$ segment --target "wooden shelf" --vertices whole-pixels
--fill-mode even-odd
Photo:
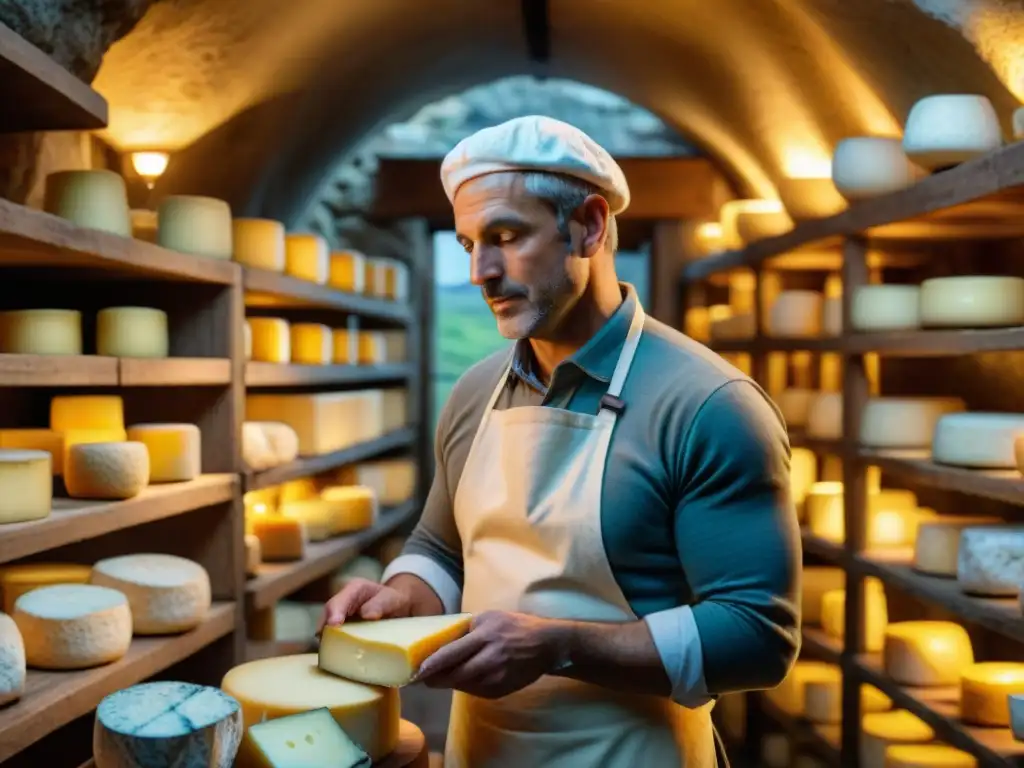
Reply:
[[[246,292],[246,305],[256,307],[277,307],[288,308],[319,307],[402,324],[408,323],[412,317],[409,307],[401,303],[341,292],[332,288],[271,271],[244,267],[243,272],[243,285]]]
[[[378,439],[362,443],[334,452],[317,456],[301,458],[287,464],[261,472],[248,474],[245,479],[245,490],[250,491],[281,484],[288,481],[311,476],[343,466],[361,461],[365,461],[393,450],[410,446],[415,438],[415,429],[408,427],[387,434]]]
[[[119,379],[119,358],[88,355],[52,355],[0,354],[0,387],[27,387],[31,386],[46,387],[83,386],[109,387],[118,385]]]
[[[172,358],[161,359],[119,358],[119,382],[121,386],[145,387],[150,386],[225,386],[231,383],[232,364],[229,358]]]
[[[237,492],[239,481],[237,474],[210,474],[190,482],[151,486],[134,498],[122,501],[87,501],[55,497],[50,517],[37,521],[4,525],[0,530],[0,564],[69,544],[232,500]]]
[[[271,607],[280,600],[317,579],[327,575],[342,567],[369,545],[386,536],[399,527],[414,515],[416,508],[412,501],[390,510],[382,511],[376,524],[370,528],[354,534],[308,545],[306,557],[298,561],[283,563],[267,563],[260,566],[258,575],[248,581],[246,587],[247,604],[249,609],[262,609]]]
[[[798,747],[808,749],[831,765],[840,767],[840,727],[836,725],[824,725],[811,723],[802,717],[795,717],[781,710],[762,695],[760,699],[763,712],[786,732]]]
[[[721,341],[710,341],[707,346],[717,353],[723,353],[738,352],[743,353],[790,352],[804,351],[815,352],[837,352],[841,350],[839,338],[803,339],[789,339],[762,337],[756,339]]]
[[[247,387],[287,387],[358,384],[363,385],[383,383],[405,379],[412,374],[412,366],[406,363],[396,364],[360,366],[354,365],[328,365],[324,366],[302,365],[290,365],[256,362],[248,362],[246,366],[245,381]]]
[[[108,106],[104,98],[97,92],[5,25],[0,24],[0,92],[4,107],[0,115],[0,132],[6,133],[30,131],[91,130],[106,127],[108,120]]]
[[[77,226],[61,218],[0,199],[0,267],[60,267],[85,268],[154,279],[231,285],[239,280],[239,266],[230,261],[214,259],[175,252],[150,243]]]
[[[134,639],[127,655],[115,663],[83,671],[55,672],[29,670],[24,695],[20,700],[0,710],[0,762],[4,761],[55,730],[96,708],[101,699],[112,692],[138,683],[170,667],[232,632],[235,627],[235,607],[233,603],[216,603],[206,621],[194,630],[181,635]]]
[[[860,458],[909,483],[991,499],[1017,505],[1024,505],[1024,477],[1016,470],[975,470],[938,464],[930,460],[930,451],[925,450],[907,451],[879,451],[861,448],[858,452]]]
[[[918,717],[933,728],[937,738],[957,748],[971,753],[989,765],[1024,766],[1024,742],[1016,742],[1008,728],[985,728],[966,725],[959,719],[959,687],[915,688],[901,686],[894,682],[885,674],[880,658],[877,654],[863,654],[846,661],[846,669],[862,681],[876,687],[891,699],[896,707],[905,709]]]
[[[808,651],[812,657],[830,663],[839,664],[842,653],[842,641],[826,634],[820,627],[804,625],[802,629],[802,649]]]
[[[804,351],[855,354],[875,353],[892,357],[946,357],[1002,351],[1024,351],[1024,327],[993,329],[955,329],[846,334],[838,337],[802,340],[761,337],[744,340],[708,342],[707,347],[718,353],[758,353]]]
[[[801,431],[790,431],[789,435],[791,447],[795,448],[800,447],[805,448],[819,454],[843,456],[846,448],[841,440],[828,440],[808,437]]]

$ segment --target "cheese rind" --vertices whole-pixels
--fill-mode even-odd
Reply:
[[[805,684],[804,698],[805,702],[803,716],[813,723],[824,724],[839,724],[842,719],[842,679],[830,677],[826,679],[808,680]],[[892,703],[889,697],[871,685],[862,685],[860,690],[861,713],[885,712],[892,708]]]
[[[46,177],[43,206],[45,211],[65,219],[80,227],[109,232],[124,237],[131,237],[132,229],[125,180],[119,173],[105,169],[69,170],[51,173]]]
[[[819,392],[809,401],[806,424],[806,430],[808,437],[826,440],[838,440],[842,438],[842,394],[838,392]]]
[[[225,201],[209,197],[178,195],[164,198],[158,210],[158,244],[169,249],[211,258],[228,260],[232,258],[233,248],[233,230],[230,206]]]
[[[787,388],[779,393],[776,402],[782,414],[788,428],[806,428],[811,406],[818,394],[816,390],[800,388]]]
[[[20,698],[24,691],[26,676],[26,657],[24,643],[20,632],[12,617],[4,613],[0,613],[0,707]]]
[[[48,452],[51,456],[51,466],[53,475],[61,475],[63,471],[63,459],[65,451],[65,442],[64,433],[46,429],[11,429],[9,430],[0,430],[0,449],[40,450]]]
[[[939,463],[978,469],[1012,469],[1016,467],[1015,444],[1017,437],[1024,436],[1024,414],[1012,413],[970,412],[945,415],[937,422],[931,446],[933,460]]]
[[[147,487],[150,474],[149,454],[145,444],[138,442],[102,442],[74,445],[69,448],[65,460],[65,484],[69,497],[84,499],[127,499],[136,496]]]
[[[132,636],[132,618],[128,601],[123,593],[107,587],[87,585],[58,585],[39,588],[25,594],[16,601],[13,617],[25,643],[28,666],[41,669],[68,670],[95,667],[118,660],[128,651]]]
[[[252,348],[251,359],[255,362],[263,362],[284,364],[291,362],[291,339],[288,321],[279,318],[251,317],[246,320],[249,326],[252,339]]]
[[[915,570],[930,575],[956,578],[957,574],[959,545],[962,531],[972,526],[994,524],[1002,522],[996,518],[943,515],[936,519],[922,522],[918,528],[915,542],[914,565]]]
[[[328,283],[332,288],[349,293],[364,293],[366,286],[366,257],[362,254],[355,251],[337,251],[330,254],[330,265]]]
[[[192,424],[169,424],[135,424],[127,430],[128,441],[139,442],[146,446],[149,456],[150,471],[149,483],[181,482],[193,480],[201,474],[201,436],[199,428]]]
[[[96,345],[98,354],[119,357],[148,358],[165,358],[169,356],[170,342],[167,313],[159,309],[144,307],[121,306],[102,309],[97,315]]]
[[[303,522],[309,541],[315,542],[325,540],[331,536],[334,523],[334,506],[319,499],[304,499],[301,500],[282,502],[279,508],[279,514],[284,518],[297,520]]]
[[[1024,695],[1024,663],[1014,662],[987,662],[974,664],[963,670],[960,681],[961,699],[960,698],[961,718],[964,722],[985,727],[1010,727],[1010,718],[1008,696],[1013,695]]]
[[[0,352],[10,354],[58,355],[81,355],[83,351],[81,313],[75,310],[57,309],[34,309],[3,312],[0,316]]]
[[[365,685],[328,674],[317,668],[317,654],[303,654],[258,660],[235,667],[226,674],[221,685],[222,690],[240,702],[246,728],[269,720],[325,707],[329,709],[335,720],[354,742],[374,760],[378,760],[393,751],[397,745],[400,723],[400,700],[398,690]],[[247,750],[244,741],[238,757],[237,768],[257,768],[261,766]]]
[[[848,201],[862,200],[896,191],[908,187],[927,174],[924,170],[910,161],[903,149],[901,140],[897,138],[864,136],[844,139],[837,144],[832,159],[832,180],[839,193]]]
[[[25,563],[3,566],[0,570],[0,590],[3,596],[3,612],[13,615],[15,603],[19,597],[37,588],[59,584],[84,584],[88,582],[92,571],[91,566],[75,564],[37,563]]]
[[[246,266],[277,272],[284,272],[286,260],[285,251],[285,226],[280,222],[266,219],[250,218],[237,218],[232,221],[233,239],[233,260]]]
[[[908,448],[924,448],[931,445],[936,426],[942,417],[966,409],[966,404],[959,398],[929,397],[873,397],[868,399],[862,412],[859,436],[860,444],[866,447],[885,449]]]
[[[915,285],[869,285],[858,288],[853,295],[851,324],[854,330],[869,332],[897,330],[913,330],[920,327],[921,321],[919,306],[920,298],[920,288]]]
[[[0,451],[0,524],[20,523],[43,519],[50,515],[52,504],[52,465],[51,454],[38,450],[20,450],[6,449]]]
[[[332,362],[333,350],[332,330],[327,325],[312,323],[296,323],[291,325],[290,332],[291,361],[296,364],[315,365],[327,365]]]
[[[298,436],[300,455],[307,456],[317,455],[347,448],[359,443],[375,439],[383,434],[384,416],[383,410],[384,400],[380,390],[354,390],[356,391],[321,393],[304,395],[292,394],[269,394],[249,395],[246,399],[246,420],[280,420],[292,427]]]
[[[906,621],[891,624],[887,627],[883,654],[885,672],[897,683],[920,687],[958,685],[963,669],[974,663],[973,647],[966,631],[961,625],[943,621]]]
[[[978,764],[976,759],[970,754],[944,744],[898,744],[885,749],[885,768],[975,768]]]
[[[336,482],[343,485],[356,485],[369,487],[373,490],[380,504],[386,506],[394,506],[408,501],[414,495],[417,476],[417,466],[415,461],[403,458],[369,460],[342,467],[335,475]]]
[[[927,279],[921,284],[920,303],[921,322],[924,327],[972,328],[1009,326],[1024,324],[1024,278],[1000,276],[959,276]]]
[[[444,646],[460,638],[469,631],[472,619],[471,613],[453,615],[425,616],[369,621],[347,622],[339,626],[327,626],[322,632],[319,650],[319,667],[325,671],[344,678],[370,684],[397,687],[408,684],[426,658]]]
[[[377,519],[379,510],[377,498],[372,488],[352,485],[354,486],[330,486],[321,491],[321,499],[331,507],[331,535],[338,535],[367,529],[373,526]]]
[[[938,94],[925,97],[914,103],[906,119],[902,143],[903,150],[911,161],[929,170],[937,170],[959,164],[1002,147],[1002,129],[994,107],[987,97],[974,94]]]
[[[979,526],[964,529],[961,533],[958,551],[957,580],[962,590],[967,593],[987,597],[1017,597],[1024,580],[1024,526],[1009,526],[995,527]]]
[[[887,751],[892,745],[905,744],[923,744],[935,738],[933,729],[913,714],[905,710],[898,709],[886,712],[865,714],[862,719],[860,753],[860,764],[866,768],[885,765]]]
[[[134,634],[139,635],[172,634],[187,631],[199,625],[206,617],[211,606],[211,587],[208,574],[202,566],[188,559],[166,554],[132,554],[101,560],[94,564],[90,583],[118,590],[127,597],[131,611]]]
[[[320,235],[292,233],[287,235],[285,240],[286,258],[285,272],[293,277],[319,284],[326,284],[330,268],[330,260],[327,242]]]
[[[121,431],[125,429],[122,397],[114,395],[71,395],[54,397],[51,401],[50,412],[50,428],[55,431],[66,432],[73,430],[106,431]]]
[[[768,335],[781,338],[814,338],[820,336],[822,332],[823,302],[824,298],[820,292],[804,290],[787,290],[780,293],[770,310],[768,327],[766,329]]]
[[[294,460],[298,454],[298,437],[293,429],[287,425],[279,422],[265,422],[245,421],[242,430],[242,454],[244,462],[254,471],[262,471]]]
[[[885,630],[888,623],[887,601],[882,583],[876,579],[869,578],[864,581],[864,636],[865,650],[870,653],[877,653],[883,649],[885,637]],[[845,621],[845,589],[839,589],[825,593],[822,598],[821,615],[822,629],[830,636],[839,640],[844,639]]]
[[[252,744],[252,751],[262,759],[261,768],[290,768],[300,765],[304,768],[371,768],[372,761],[369,755],[349,738],[335,720],[328,708],[322,708],[272,720],[252,726],[245,736]]]
[[[263,562],[286,561],[302,559],[305,554],[307,544],[310,540],[305,523],[300,519],[272,514],[255,515],[251,521],[252,532],[260,541],[261,555]]]
[[[787,714],[795,716],[803,715],[805,709],[805,696],[807,684],[811,681],[841,681],[841,671],[837,665],[816,661],[798,660],[781,684],[775,688],[765,692],[765,697],[778,708]]]

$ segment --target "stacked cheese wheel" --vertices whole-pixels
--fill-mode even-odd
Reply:
[[[0,353],[44,355],[79,355],[83,353],[82,313],[76,310],[43,308],[11,311],[0,313]],[[169,354],[170,345],[167,313],[160,309],[145,307],[123,306],[101,309],[96,316],[96,354],[104,356],[146,358],[166,358]]]
[[[867,545],[876,548],[912,546],[916,538],[918,526],[923,522],[935,517],[935,512],[918,507],[915,495],[910,491],[891,489],[880,490],[869,487],[867,497]],[[812,535],[837,544],[845,541],[843,483],[834,481],[824,481],[812,484],[804,499],[804,516]]]

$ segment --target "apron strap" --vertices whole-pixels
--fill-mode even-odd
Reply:
[[[626,404],[620,397],[621,392],[631,367],[640,339],[645,319],[645,313],[638,300],[629,330],[605,395],[601,398],[600,407],[600,415],[607,413],[614,418],[624,412]]]

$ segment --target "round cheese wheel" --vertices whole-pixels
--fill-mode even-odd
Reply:
[[[304,525],[310,542],[323,541],[331,536],[334,522],[334,506],[319,499],[304,499],[291,501],[282,501],[279,510],[279,514],[286,518],[299,521]]]
[[[313,365],[327,365],[332,362],[333,354],[333,341],[331,328],[323,324],[311,323],[295,323],[290,326],[290,342],[291,362],[296,364]]]
[[[332,252],[330,256],[328,282],[331,287],[337,290],[350,293],[364,293],[366,289],[367,260],[364,254],[350,250]]]
[[[881,582],[871,577],[864,581],[865,614],[864,635],[866,652],[875,653],[883,650],[885,631],[888,622],[887,602],[884,587]],[[822,596],[821,617],[822,629],[830,636],[839,640],[844,639],[846,590],[842,588],[827,592]]]
[[[97,315],[97,329],[96,342],[98,354],[119,357],[154,358],[166,358],[169,354],[170,343],[167,314],[162,310],[144,307],[110,307],[99,311]]]
[[[927,575],[947,577],[956,577],[957,573],[959,545],[962,531],[972,526],[1000,523],[1000,519],[977,517],[943,515],[938,518],[922,522],[918,527],[915,540],[914,569]]]
[[[348,681],[322,671],[318,668],[317,653],[263,659],[243,664],[230,670],[223,679],[220,689],[240,702],[245,726],[322,707],[328,708],[336,721],[354,742],[376,761],[392,752],[397,744],[400,721],[399,689],[365,685]],[[248,768],[259,764],[246,762],[247,755],[240,753],[237,768]]]
[[[211,606],[211,587],[208,574],[202,566],[188,559],[166,554],[132,554],[100,560],[94,564],[90,582],[94,584],[118,590],[128,598],[132,616],[134,633],[138,635],[170,634],[183,632],[198,626],[206,617]]]
[[[179,252],[220,259],[231,259],[233,251],[233,231],[230,207],[225,201],[208,197],[180,195],[165,197],[159,208],[157,242],[162,246]]]
[[[291,362],[291,338],[288,321],[278,318],[252,317],[247,319],[252,339],[252,346],[251,359],[256,362],[263,362],[284,364]]]
[[[861,445],[871,448],[893,449],[900,448],[925,448],[931,445],[934,432],[939,419],[947,414],[965,410],[966,404],[959,398],[931,397],[873,397],[868,399],[862,411],[859,438]]]
[[[5,312],[0,315],[0,352],[8,354],[57,355],[80,355],[83,351],[81,313],[75,310],[53,309],[33,309]]]
[[[147,487],[150,473],[149,455],[146,446],[139,442],[98,442],[72,445],[68,448],[64,463],[64,480],[69,497],[84,499],[126,499],[136,496]]]
[[[990,101],[984,96],[972,94],[941,94],[926,97],[915,103],[907,117],[903,137],[903,148],[909,160],[929,170],[937,170],[953,166],[1002,147],[1002,132],[998,117]]]
[[[822,327],[822,317],[823,295],[817,291],[799,290],[788,290],[780,293],[770,310],[767,332],[770,336],[784,338],[813,338],[821,335]]]
[[[755,335],[755,315],[751,313],[725,317],[716,319],[712,318],[709,325],[709,336],[711,341],[740,341],[752,339]]]
[[[977,759],[968,753],[959,750],[945,744],[897,744],[885,750],[885,768],[976,768],[978,764]]]
[[[377,496],[373,489],[365,486],[352,485],[326,487],[321,493],[321,499],[332,507],[332,536],[363,530],[372,526],[376,521],[379,509]]]
[[[1009,695],[1008,701],[1011,731],[1016,741],[1024,741],[1024,695]]]
[[[915,285],[870,285],[857,288],[852,297],[851,324],[854,330],[869,332],[919,329],[921,324],[920,305],[920,287]]]
[[[723,230],[723,237],[729,247],[735,249],[759,240],[784,234],[793,228],[793,222],[780,201],[772,200],[747,199],[729,201],[720,208],[720,219]]]
[[[126,596],[117,590],[95,585],[70,585],[64,584],[38,588],[21,596],[16,602],[13,617],[24,641],[28,666],[41,669],[70,670],[100,666],[122,658],[130,646],[132,635],[132,616]]]
[[[819,392],[811,400],[808,406],[806,425],[807,436],[814,439],[831,440],[840,440],[843,435],[843,422],[842,409],[843,397],[841,392]]]
[[[70,395],[53,397],[50,406],[50,429],[59,432],[67,432],[79,430],[90,431],[124,431],[123,400],[119,395]]]
[[[788,388],[780,392],[776,401],[788,428],[806,428],[810,406],[819,393],[815,390],[798,388]]]
[[[805,694],[807,684],[812,681],[840,681],[842,673],[838,665],[817,661],[801,660],[797,661],[789,673],[780,685],[773,689],[764,692],[764,696],[779,709],[788,714],[796,716],[802,715],[805,710]]]
[[[839,193],[847,200],[852,202],[890,193],[912,185],[926,174],[924,170],[910,161],[903,149],[901,140],[897,138],[881,137],[851,137],[837,143],[832,162],[832,180]]]
[[[192,424],[135,424],[127,430],[127,440],[142,443],[146,446],[149,456],[150,473],[149,483],[185,482],[193,480],[201,474],[201,434],[199,428]]]
[[[326,284],[330,270],[330,255],[326,240],[321,236],[314,234],[294,234],[287,234],[285,242],[286,260],[285,272],[293,277],[319,284]]]
[[[905,685],[926,687],[957,685],[963,670],[974,662],[973,650],[969,636],[963,626],[945,621],[906,621],[891,624],[887,627],[883,654],[885,671],[895,682]]]
[[[957,580],[963,592],[986,597],[1017,597],[1024,582],[1024,526],[1001,526],[997,527],[977,526],[963,529],[960,536],[957,565]]]
[[[926,327],[975,328],[1024,325],[1024,278],[1000,276],[959,276],[927,279],[920,285],[920,315],[922,325]]]
[[[12,617],[0,612],[0,707],[20,698],[24,692],[27,667],[24,643],[20,632]]]
[[[890,711],[867,714],[862,718],[860,752],[860,764],[864,766],[885,766],[887,752],[893,745],[906,744],[922,744],[933,740],[935,736],[933,729],[913,714],[905,710],[898,709]]]
[[[779,195],[787,213],[796,221],[803,221],[835,215],[847,207],[845,202],[838,192],[831,178],[781,178],[776,183]]]
[[[43,519],[50,515],[52,503],[53,466],[51,453],[43,450],[2,449],[0,453],[0,524],[28,522]]]
[[[801,613],[804,624],[817,625],[821,623],[822,605],[822,600],[825,594],[845,587],[845,573],[842,569],[831,566],[804,566],[801,597]]]
[[[937,422],[931,444],[933,461],[943,464],[982,469],[1012,469],[1016,467],[1016,456],[1015,443],[1017,438],[1024,435],[1024,414],[971,412],[945,415]]]
[[[842,718],[842,677],[837,679],[807,681],[805,688],[805,702],[804,717],[812,723],[832,725],[840,723]],[[862,685],[860,691],[861,713],[885,712],[891,709],[892,702],[886,695],[873,686]]]
[[[887,489],[869,492],[867,502],[867,538],[870,545],[877,547],[905,546],[913,543],[916,532],[916,519],[927,513],[916,508],[916,498],[913,493],[905,490]],[[842,543],[845,538],[843,484],[839,482],[824,482],[813,485],[805,499],[804,506],[810,532],[817,537],[836,543]]]
[[[967,723],[987,727],[1010,727],[1009,700],[1009,695],[1024,695],[1024,663],[1016,662],[987,662],[973,664],[962,671],[960,682],[961,696],[960,703],[962,720]]]
[[[843,324],[842,305],[842,297],[834,298],[825,298],[822,307],[822,327],[821,332],[824,337],[837,337],[842,335]]]
[[[65,219],[78,226],[107,232],[124,237],[132,237],[131,218],[124,177],[110,170],[97,169],[93,170],[69,170],[49,174],[46,179],[43,206],[45,211]]]
[[[232,221],[233,245],[233,260],[245,266],[277,272],[284,272],[286,263],[285,228],[281,222],[266,219],[250,218],[237,218]]]

